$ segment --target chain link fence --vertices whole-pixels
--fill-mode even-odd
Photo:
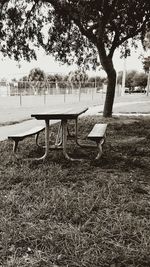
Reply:
[[[86,82],[82,83],[61,81],[59,82],[53,81],[55,82],[45,81],[21,81],[17,82],[6,83],[0,84],[0,103],[7,106],[11,107],[24,106],[22,107],[33,106],[55,104],[60,104],[65,102],[68,103],[72,103],[81,102],[87,104],[96,104],[103,103],[104,101],[106,90],[106,86],[98,83],[92,82]]]
[[[96,105],[103,104],[105,100],[106,90],[107,85],[94,82],[77,82],[59,81],[61,82],[55,81],[21,81],[17,82],[13,82],[9,83],[3,82],[0,83],[0,105],[4,107],[32,107],[46,105],[58,105],[62,103],[68,103],[66,104],[77,103],[83,103],[86,105]],[[117,86],[116,91],[117,96],[121,95],[120,94],[120,90]]]

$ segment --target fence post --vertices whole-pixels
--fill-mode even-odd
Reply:
[[[150,66],[149,69],[148,73],[147,86],[147,96],[149,96],[150,86]]]
[[[46,104],[46,93],[47,89],[46,85],[46,81],[43,82],[44,90],[44,104]]]
[[[22,95],[20,91],[20,106],[22,106]]]
[[[64,88],[64,104],[66,101],[66,88]]]
[[[94,94],[94,90],[96,90],[96,86],[95,88],[92,88],[92,100],[93,102]]]
[[[79,84],[79,103],[81,99],[81,84]]]

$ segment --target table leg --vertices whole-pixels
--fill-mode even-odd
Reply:
[[[63,149],[63,153],[66,159],[70,159],[70,158],[66,151],[67,141],[67,121],[66,120],[62,120],[61,124],[62,128],[62,141]]]
[[[69,156],[67,152],[67,120],[62,120],[62,139],[63,153],[66,159],[70,160],[71,161],[81,161],[81,159],[74,159]]]
[[[62,145],[62,124],[60,123],[58,130],[57,136],[56,137],[55,146],[58,147]]]

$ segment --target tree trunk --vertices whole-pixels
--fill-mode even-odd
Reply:
[[[104,107],[103,114],[104,117],[110,117],[112,116],[112,112],[114,99],[115,94],[116,80],[116,72],[114,68],[112,58],[106,55],[106,53],[104,47],[100,46],[98,50],[99,52],[100,61],[103,67],[103,68],[107,74],[108,81],[107,90]]]
[[[112,115],[113,105],[115,93],[116,79],[116,72],[114,68],[108,75],[108,80],[107,91],[105,101],[103,113],[104,118],[105,117],[111,117]]]

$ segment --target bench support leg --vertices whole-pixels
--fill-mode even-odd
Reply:
[[[67,127],[67,122],[66,120],[62,120],[62,138],[63,152],[64,156],[67,160],[74,161],[81,161],[81,159],[75,159],[70,157],[67,152],[67,130],[68,132]]]
[[[40,147],[38,140],[39,134],[38,132],[35,136],[35,141],[37,146]]]
[[[102,155],[102,147],[101,143],[97,143],[97,146],[99,151],[95,159],[96,160],[100,159]]]
[[[76,118],[75,125],[75,141],[78,146],[82,148],[96,148],[96,146],[95,145],[87,144],[83,143],[85,144],[79,143],[78,138],[78,122]]]
[[[18,145],[19,140],[18,142],[18,140],[13,140],[13,153],[16,153]]]
[[[45,145],[44,149],[45,147],[45,152],[43,156],[39,158],[26,159],[29,160],[43,160],[47,157],[49,149],[49,120],[45,120],[45,127],[46,125],[45,130]],[[38,139],[38,136],[37,137]]]
[[[98,149],[98,153],[95,159],[95,160],[99,160],[101,158],[103,150],[102,152],[102,145],[104,144],[105,140],[105,138],[103,138],[103,140],[102,138],[100,142],[96,142],[97,144]]]

